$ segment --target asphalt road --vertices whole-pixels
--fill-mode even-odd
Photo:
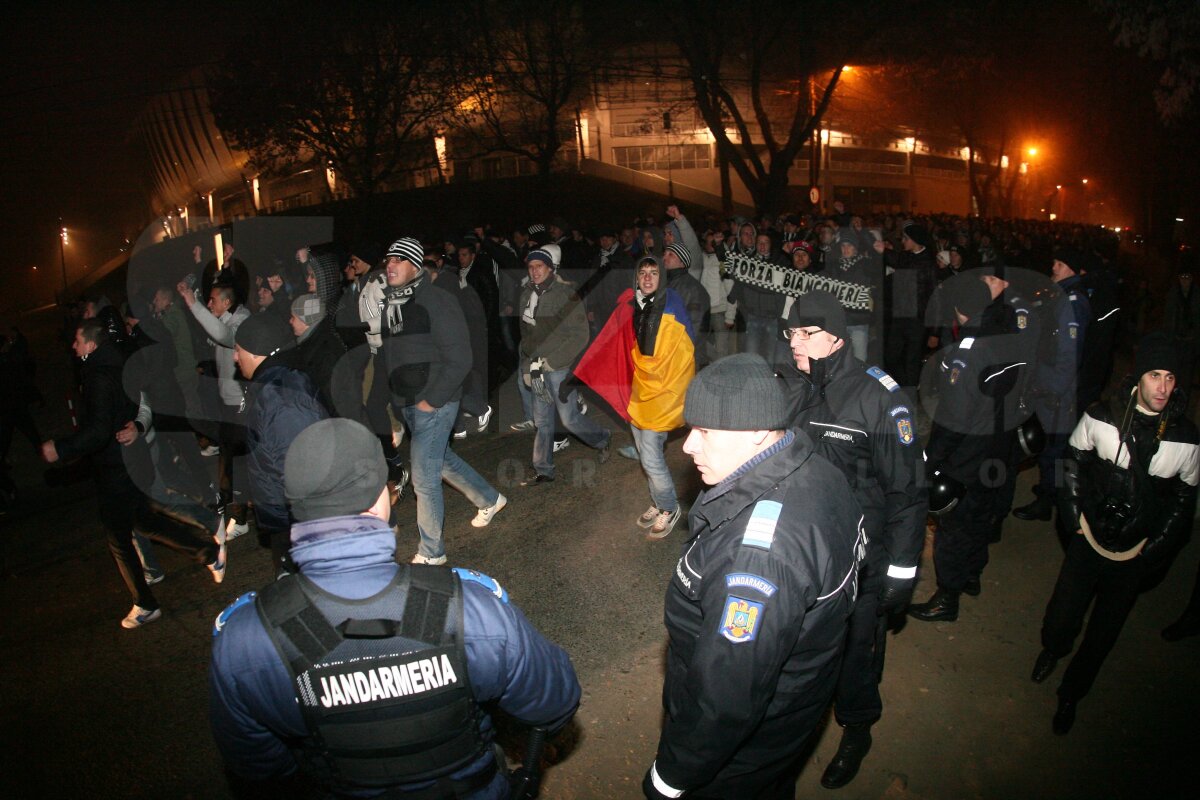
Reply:
[[[840,735],[834,724],[824,729],[798,785],[797,796],[860,798],[1054,798],[1195,797],[1184,782],[1200,700],[1195,688],[1200,638],[1167,645],[1157,634],[1185,604],[1200,553],[1195,544],[1186,549],[1165,581],[1143,595],[1069,737],[1050,734],[1056,676],[1037,686],[1027,676],[1038,651],[1038,628],[1062,555],[1050,525],[1009,520],[984,577],[981,597],[964,599],[958,623],[910,624],[889,640],[884,719],[874,728],[875,746],[854,784],[830,794],[817,783]],[[117,624],[131,604],[103,542],[90,483],[47,489],[29,447],[18,439],[13,449],[23,493],[18,510],[1,520],[4,625],[0,627],[0,764],[5,798],[220,798],[228,796],[207,721],[206,676],[213,618],[231,599],[270,580],[267,552],[248,535],[232,543],[228,576],[222,586],[182,557],[160,549],[169,576],[155,590],[165,613],[160,622],[129,632]],[[446,546],[452,564],[476,568],[498,578],[539,629],[570,652],[586,693],[575,726],[545,782],[543,798],[638,798],[641,777],[653,757],[658,733],[663,650],[662,597],[686,533],[682,525],[664,541],[647,541],[632,521],[650,503],[639,465],[616,456],[603,466],[579,440],[556,457],[559,481],[527,490],[512,486],[530,457],[531,436],[497,433],[521,415],[510,386],[505,389],[492,432],[454,444],[457,450],[510,497],[510,504],[487,529],[469,527],[474,508],[447,488]],[[66,368],[48,366],[39,377],[48,401],[37,417],[48,433],[65,430]],[[693,498],[701,486],[676,438],[667,448],[682,499]],[[404,499],[397,554],[404,560],[416,550],[415,504]],[[52,316],[21,321],[39,352],[50,358]],[[933,570],[927,549],[918,600],[933,590]],[[1017,497],[1023,503],[1032,474],[1024,474]],[[592,416],[617,427],[606,415],[593,409]]]

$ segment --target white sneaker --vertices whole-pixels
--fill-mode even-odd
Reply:
[[[147,585],[154,585],[162,582],[165,578],[165,573],[159,572],[152,573],[148,571],[144,571],[144,579]]]
[[[497,500],[492,506],[479,510],[470,525],[479,528],[487,526],[495,516],[500,511],[507,505],[507,499],[503,494],[499,494]]]
[[[417,553],[411,560],[411,564],[440,565],[444,565],[447,561],[446,556],[430,557]]]
[[[216,445],[210,445],[200,449],[200,454],[204,457],[212,457],[220,455],[220,448]]]
[[[249,532],[249,527],[248,522],[243,522],[239,523],[236,519],[231,518],[226,525],[225,534],[226,541],[229,541]]]
[[[212,574],[215,583],[219,584],[222,583],[225,576],[227,565],[227,549],[225,544],[220,544],[217,558],[213,563],[206,565]]]
[[[469,433],[465,429],[458,432],[453,433],[453,438],[457,440],[465,439]]]
[[[135,604],[125,618],[121,622],[121,626],[126,629],[133,629],[157,620],[161,617],[161,609],[148,610]]]
[[[493,412],[492,406],[488,405],[485,412],[477,418],[477,432],[482,433],[486,432],[488,424]]]
[[[213,535],[213,540],[219,545],[225,545],[227,537],[226,532],[226,521],[223,513],[218,515],[218,522]]]
[[[555,440],[553,444],[553,452],[557,453],[567,448],[570,444],[570,439],[564,437],[563,439]]]
[[[511,424],[509,429],[515,432],[527,432],[536,430],[536,423],[532,420],[525,420],[520,422]]]
[[[673,512],[661,511],[655,519],[654,523],[647,534],[649,538],[658,539],[664,538],[672,531],[680,516],[680,507]]]
[[[660,512],[656,506],[651,506],[639,516],[636,524],[641,528],[649,528],[654,524]]]
[[[582,394],[577,392],[576,397],[577,406],[580,414],[585,415],[588,413],[588,405]]]

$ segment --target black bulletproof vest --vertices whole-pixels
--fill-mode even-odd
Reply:
[[[459,579],[449,568],[403,565],[392,583],[375,596],[356,602],[328,594],[302,575],[289,575],[258,593],[258,614],[292,676],[298,702],[311,735],[298,746],[303,771],[330,788],[387,787],[437,779],[431,796],[456,798],[480,787],[477,779],[467,788],[445,778],[480,757],[489,746],[478,730],[481,713],[469,685],[463,636],[463,601]],[[490,779],[494,769],[478,777]]]

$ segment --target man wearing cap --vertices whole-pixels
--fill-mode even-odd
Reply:
[[[1136,351],[1134,372],[1109,401],[1090,405],[1071,435],[1065,457],[1065,481],[1058,500],[1060,518],[1073,534],[1043,621],[1041,636],[1043,649],[1034,666],[1031,680],[1040,683],[1052,673],[1057,661],[1070,653],[1089,607],[1093,605],[1083,640],[1063,675],[1052,725],[1055,734],[1066,735],[1074,723],[1077,703],[1087,695],[1108,653],[1112,649],[1146,577],[1166,568],[1190,534],[1200,473],[1200,434],[1187,416],[1182,393],[1176,390],[1175,371],[1181,369],[1181,354],[1176,339],[1163,331],[1144,336]]]
[[[1069,435],[1077,420],[1076,397],[1079,373],[1083,360],[1085,337],[1092,315],[1089,302],[1077,272],[1084,256],[1079,251],[1069,248],[1060,248],[1055,254],[1051,269],[1051,279],[1057,284],[1063,295],[1054,306],[1055,324],[1053,335],[1044,338],[1049,348],[1040,354],[1032,385],[1032,405],[1046,434],[1046,446],[1038,457],[1039,481],[1034,488],[1035,498],[1029,504],[1013,510],[1013,515],[1022,520],[1050,521],[1061,476],[1061,463]]]
[[[556,412],[564,428],[598,451],[602,463],[608,459],[611,432],[587,417],[576,403],[576,390],[560,398],[560,388],[567,377],[570,368],[588,345],[589,329],[583,304],[574,296],[573,285],[562,280],[557,274],[561,251],[557,244],[549,244],[530,252],[526,259],[529,281],[522,289],[519,305],[521,316],[520,368],[523,382],[531,391],[531,412],[536,431],[533,449],[533,471],[520,483],[524,487],[552,482],[555,477],[553,458]]]
[[[760,355],[737,354],[718,360],[695,376],[686,393],[684,417],[692,429],[684,444],[707,487],[692,506],[689,518],[690,537],[676,566],[665,600],[665,621],[670,640],[663,696],[666,713],[655,759],[642,784],[646,797],[793,798],[802,750],[833,694],[855,592],[858,561],[864,544],[861,511],[841,472],[818,454],[806,432],[788,430],[788,405],[782,386]]]
[[[889,304],[887,320],[885,365],[901,386],[916,386],[919,382],[926,341],[937,331],[926,329],[926,311],[937,282],[937,269],[932,237],[926,227],[916,222],[910,222],[903,227],[901,239],[902,251],[898,253],[881,240],[872,243],[876,252],[883,255],[887,277]]]
[[[284,459],[289,446],[298,434],[312,423],[328,417],[328,412],[319,399],[317,390],[309,376],[289,366],[288,353],[296,344],[286,323],[275,314],[259,314],[245,321],[238,329],[235,345],[235,359],[241,374],[248,382],[246,421],[247,468],[259,535],[270,544],[276,574],[290,571],[287,556],[290,521],[284,495]]]
[[[835,695],[835,718],[844,730],[839,750],[821,778],[825,788],[837,788],[851,782],[871,745],[870,727],[882,716],[882,702],[877,685],[881,681],[888,614],[902,612],[910,600],[923,547],[928,500],[920,479],[924,469],[914,421],[914,406],[900,386],[878,367],[867,368],[847,347],[845,310],[830,292],[815,291],[801,295],[792,303],[782,329],[794,360],[779,371],[790,401],[789,427],[807,432],[817,451],[841,470],[865,514],[868,551],[859,574],[859,590],[850,621],[846,649]]]
[[[452,295],[434,285],[424,267],[424,249],[414,238],[401,238],[392,243],[386,255],[385,280],[377,307],[369,309],[367,317],[370,333],[379,332],[383,339],[376,363],[376,380],[386,376],[392,408],[402,417],[411,435],[410,454],[412,483],[417,499],[417,520],[421,543],[413,563],[444,564],[446,559],[443,535],[444,513],[443,480],[463,493],[478,510],[471,525],[484,528],[507,503],[505,498],[448,446],[458,413],[464,384],[473,363],[468,331],[462,309]]]
[[[507,777],[496,762],[492,719],[482,705],[493,703],[521,723],[554,731],[569,721],[580,699],[580,688],[567,654],[540,635],[494,580],[475,571],[395,563],[395,537],[388,523],[387,465],[376,436],[354,421],[330,418],[299,433],[286,456],[285,493],[296,520],[291,532],[291,556],[300,571],[238,599],[217,617],[209,676],[211,725],[235,798],[325,795],[445,797],[497,800],[508,796]]]
[[[1019,401],[1029,364],[1024,351],[1026,339],[1018,334],[1017,312],[1002,298],[1008,282],[977,269],[948,279],[942,286],[944,305],[955,317],[961,338],[936,353],[938,402],[925,454],[927,472],[947,475],[966,487],[963,497],[940,517],[933,547],[938,589],[926,603],[909,606],[908,616],[924,621],[954,621],[958,618],[960,594],[978,595],[981,590],[981,574],[988,561],[988,545],[995,527],[996,510],[1006,485],[1016,429],[1023,419]]]
[[[321,402],[332,415],[357,418],[362,400],[362,386],[354,384],[345,368],[336,372],[339,380],[335,380],[335,371],[347,352],[342,339],[337,333],[334,317],[327,313],[325,302],[316,294],[303,294],[291,302],[290,329],[296,340],[295,367],[309,376],[318,391]]]

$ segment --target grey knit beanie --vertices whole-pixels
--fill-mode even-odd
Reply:
[[[701,371],[693,379],[686,393],[684,417],[689,426],[717,430],[784,430],[788,425],[788,413],[787,400],[779,381],[765,360],[757,354],[738,353],[717,360]]]
[[[334,418],[317,422],[304,429],[294,440],[287,451],[284,466],[284,492],[296,520],[300,522],[330,517],[360,514],[374,505],[386,483],[388,471],[379,439],[360,423],[348,419]]]

